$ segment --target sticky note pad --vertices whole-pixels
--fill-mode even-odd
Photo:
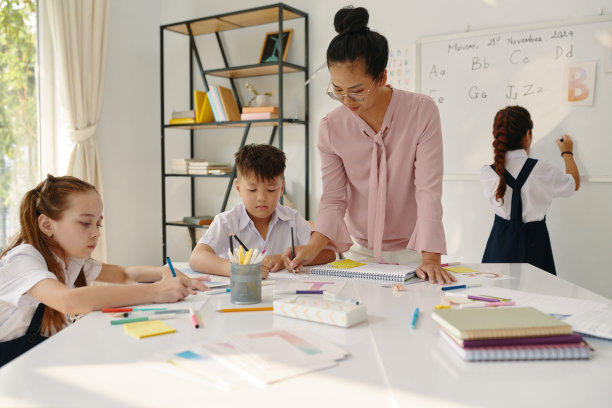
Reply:
[[[175,329],[164,322],[160,320],[152,320],[150,321],[146,321],[130,323],[124,324],[124,329],[125,333],[129,335],[138,339],[148,337],[176,332]]]
[[[347,259],[343,259],[345,260],[342,260],[330,263],[330,265],[331,265],[337,268],[344,269],[348,269],[360,266],[367,265],[353,260]]]
[[[458,266],[459,267],[444,267],[444,269],[452,272],[459,273],[473,273],[478,271],[470,268]]]

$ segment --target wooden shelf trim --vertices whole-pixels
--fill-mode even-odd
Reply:
[[[253,9],[237,13],[230,13],[211,17],[204,19],[192,20],[170,25],[164,26],[164,29],[185,35],[189,35],[188,26],[189,24],[194,36],[259,25],[277,22],[279,21],[279,6],[275,5],[271,7]],[[283,6],[283,21],[293,19],[302,18],[303,16],[293,11],[289,10],[286,6]]]

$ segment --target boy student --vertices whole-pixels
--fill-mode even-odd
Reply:
[[[243,147],[234,155],[237,168],[236,190],[243,201],[230,210],[217,215],[193,251],[189,261],[190,266],[193,270],[210,274],[230,276],[230,263],[228,256],[231,240],[234,248],[239,248],[242,242],[249,249],[258,249],[260,253],[265,250],[265,255],[262,261],[262,278],[266,278],[269,272],[276,272],[285,267],[281,256],[282,252],[292,244],[291,228],[293,228],[293,242],[296,246],[308,243],[311,232],[311,226],[298,211],[278,204],[285,188],[283,177],[286,164],[286,157],[283,151],[271,145],[263,144],[250,144]],[[309,264],[321,264],[335,261],[335,253],[329,249],[322,249]]]

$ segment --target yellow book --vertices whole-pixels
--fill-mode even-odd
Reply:
[[[175,329],[164,322],[160,320],[149,320],[151,321],[146,321],[130,323],[124,324],[124,329],[125,333],[137,339],[176,332]]]
[[[193,118],[173,118],[169,120],[169,124],[171,125],[178,124],[191,124],[195,123],[195,119]]]
[[[194,90],[194,97],[195,123],[202,123],[215,122],[214,117],[210,102],[208,98],[208,94],[205,92]]]

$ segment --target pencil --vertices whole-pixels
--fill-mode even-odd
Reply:
[[[274,307],[251,307],[249,308],[235,308],[221,309],[217,309],[218,312],[237,312],[258,311],[272,311]]]
[[[175,276],[176,278],[176,274],[170,259],[170,257],[167,257],[166,259],[169,267],[174,278]]]
[[[230,251],[233,255],[234,251],[233,242],[232,236],[232,233],[230,230],[229,235],[229,243]]]
[[[250,250],[249,249],[239,238],[237,235],[233,235],[233,236],[244,249],[246,251]]]
[[[291,250],[292,262],[295,257],[295,251],[294,238],[293,227],[291,227]],[[294,269],[292,271],[295,275],[295,269]]]

